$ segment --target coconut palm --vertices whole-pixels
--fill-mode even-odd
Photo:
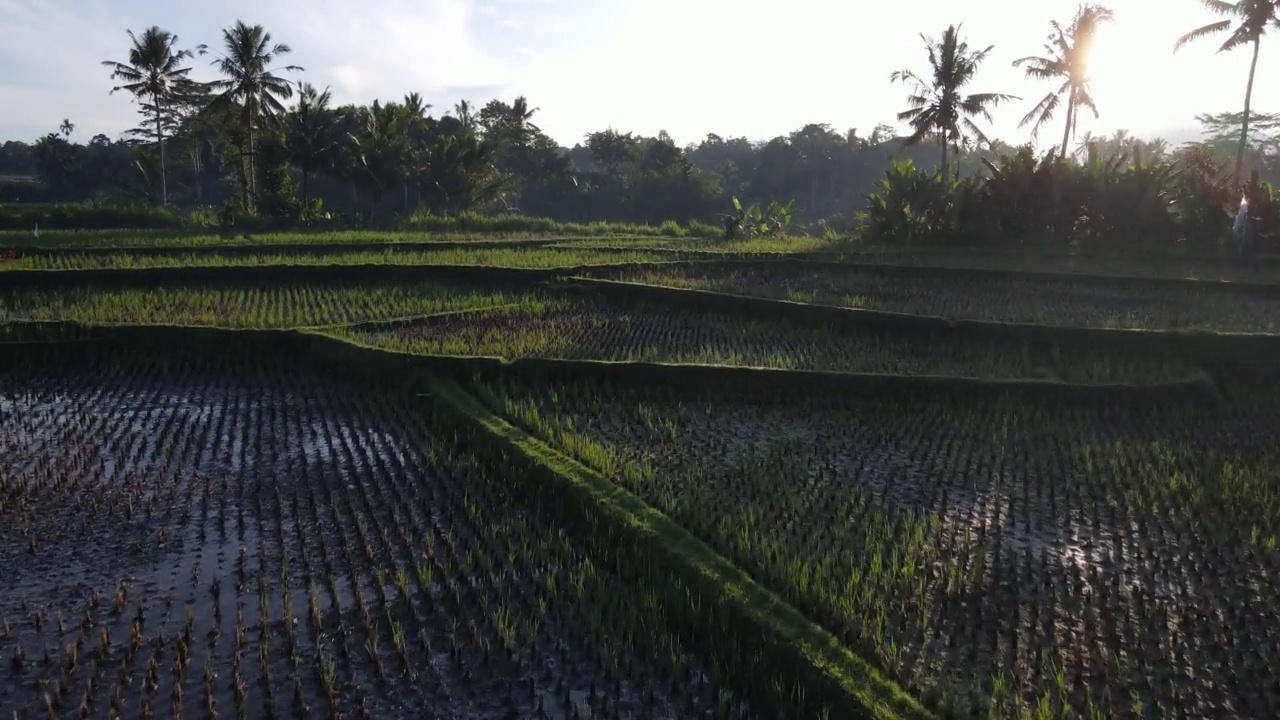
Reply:
[[[1173,47],[1175,52],[1188,43],[1201,38],[1230,31],[1227,38],[1219,48],[1218,52],[1223,52],[1247,45],[1252,46],[1252,57],[1246,87],[1240,137],[1233,177],[1234,184],[1239,185],[1241,178],[1250,122],[1250,108],[1261,39],[1268,27],[1280,27],[1280,0],[1240,0],[1234,3],[1223,0],[1201,0],[1207,9],[1226,18],[1193,30],[1179,38]]]
[[[987,57],[993,46],[979,50],[971,49],[959,36],[959,26],[952,25],[945,30],[940,41],[935,41],[921,34],[927,48],[930,71],[927,80],[908,70],[897,71],[891,74],[891,82],[900,82],[909,86],[908,109],[898,114],[898,119],[908,122],[914,131],[906,140],[906,145],[915,144],[929,137],[937,137],[941,147],[942,170],[948,172],[948,151],[952,144],[958,146],[969,137],[975,138],[981,143],[988,143],[986,136],[973,120],[976,116],[991,121],[990,110],[1013,96],[997,93],[964,94],[964,90],[974,78],[979,66]]]
[[[407,117],[403,107],[395,103],[382,104],[376,100],[371,106],[360,109],[354,118],[355,126],[345,139],[346,165],[352,185],[365,192],[370,201],[370,218],[380,208],[387,192],[397,184],[404,181],[411,160],[404,125]]]
[[[245,200],[256,197],[256,180],[254,156],[256,126],[259,120],[271,121],[287,112],[280,100],[292,98],[293,90],[291,84],[276,73],[302,71],[301,67],[294,65],[271,67],[280,57],[291,52],[291,47],[281,43],[272,44],[272,35],[261,25],[250,26],[238,20],[234,26],[223,30],[223,51],[211,53],[217,56],[212,63],[224,77],[210,83],[211,89],[217,93],[211,105],[228,112],[234,111],[238,113],[245,144],[245,154],[248,164]],[[201,55],[210,52],[205,46],[200,46]]]
[[[298,102],[285,118],[285,137],[292,162],[300,170],[302,201],[304,205],[309,202],[308,189],[310,176],[317,171],[326,168],[338,145],[333,114],[329,107],[331,97],[328,89],[319,91],[309,83],[299,81],[297,86]]]
[[[472,210],[500,198],[508,182],[497,170],[495,162],[495,147],[472,132],[466,132],[460,135],[443,134],[437,137],[428,152],[426,169],[419,178],[424,194],[424,199],[435,212],[451,215]]]
[[[432,104],[425,103],[421,95],[416,92],[410,92],[405,95],[402,103],[404,111],[411,117],[425,118],[427,110],[433,108]]]
[[[525,96],[518,96],[513,102],[511,116],[518,123],[522,141],[526,140],[526,136],[532,133],[540,132],[540,128],[531,122],[531,118],[541,108],[529,108],[527,100]]]
[[[1048,122],[1066,97],[1066,119],[1060,157],[1065,158],[1076,126],[1078,111],[1081,106],[1091,111],[1096,118],[1099,114],[1092,96],[1088,73],[1088,61],[1097,27],[1114,19],[1114,13],[1104,6],[1087,4],[1080,6],[1070,25],[1064,28],[1056,21],[1051,21],[1051,32],[1044,48],[1046,55],[1023,57],[1013,62],[1014,67],[1024,67],[1026,77],[1043,80],[1061,81],[1061,85],[1055,90],[1048,93],[1020,122],[1019,127],[1032,126],[1032,140],[1036,137],[1041,126]]]
[[[159,160],[160,198],[161,205],[167,205],[167,186],[165,176],[165,162],[163,120],[165,104],[170,98],[175,86],[184,80],[191,68],[181,66],[183,61],[191,57],[191,51],[174,49],[178,40],[177,36],[156,26],[152,26],[144,31],[140,37],[127,30],[131,43],[127,62],[104,61],[103,65],[112,69],[111,79],[121,81],[122,85],[113,88],[111,92],[125,90],[140,99],[151,99],[151,112],[154,116]]]
[[[464,99],[454,105],[454,112],[457,118],[461,123],[463,129],[469,131],[474,129],[476,125],[474,110],[472,106],[468,101]]]

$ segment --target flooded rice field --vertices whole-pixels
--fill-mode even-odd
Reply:
[[[1119,405],[1090,401],[1066,407],[1012,398],[774,398],[766,402],[694,399],[671,391],[582,381],[554,386],[498,382],[477,388],[492,405],[641,494],[814,618],[934,707],[961,717],[1272,718],[1280,714],[1280,691],[1273,668],[1280,666],[1280,556],[1275,545],[1280,528],[1280,404],[1258,401],[1246,408]]]
[[[338,385],[270,358],[229,356],[14,363],[0,379],[0,718],[362,717],[371,718],[616,718],[757,717],[674,631],[660,594],[637,588],[595,540],[555,521],[554,503],[521,495],[519,469],[470,452],[459,431],[406,399]]]

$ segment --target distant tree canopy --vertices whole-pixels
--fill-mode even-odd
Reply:
[[[800,222],[846,224],[873,202],[895,160],[926,174],[946,163],[955,178],[992,174],[994,165],[1022,149],[988,136],[989,109],[1019,99],[984,88],[979,73],[991,47],[970,47],[957,26],[948,27],[936,40],[925,36],[923,72],[900,71],[892,76],[908,86],[907,107],[897,118],[912,127],[904,138],[882,123],[866,134],[815,123],[766,141],[713,134],[682,147],[663,131],[651,138],[610,127],[589,133],[571,148],[558,146],[537,124],[538,109],[525,96],[476,106],[465,100],[436,115],[417,92],[363,104],[335,105],[328,91],[300,79],[303,68],[285,63],[292,50],[260,26],[238,22],[223,31],[217,47],[179,48],[178,38],[156,26],[128,36],[119,61],[107,60],[104,81],[136,97],[141,122],[119,140],[97,135],[86,144],[71,142],[73,118],[31,143],[9,141],[0,146],[0,202],[93,200],[220,208],[225,214],[294,217],[331,213],[366,219],[426,212],[507,211],[571,221],[713,221],[737,207],[779,202]],[[1097,114],[1085,71],[1094,28],[1112,18],[1110,9],[1084,4],[1068,23],[1053,22],[1043,54],[1016,61],[1030,77],[1052,83],[1043,99],[1032,103],[1024,122],[1034,130],[1063,110],[1061,159],[1083,161],[1089,156],[1159,159],[1176,151],[1161,140],[1140,140],[1121,130],[1108,137],[1075,136],[1078,109]],[[1252,112],[1247,109],[1199,116],[1207,134],[1199,155],[1218,163],[1238,154],[1265,180],[1280,182],[1280,117]],[[1243,44],[1256,48],[1266,23],[1279,24],[1273,8],[1217,23],[1187,34],[1182,43],[1211,32],[1232,30],[1224,50]],[[219,77],[207,84],[189,79],[190,64],[208,61]]]

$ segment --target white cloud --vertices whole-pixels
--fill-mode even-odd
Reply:
[[[156,24],[178,33],[184,46],[218,43],[220,29],[239,19],[263,25],[295,51],[283,61],[304,66],[307,81],[332,88],[338,102],[365,102],[419,92],[441,110],[465,97],[479,105],[494,96],[526,95],[540,110],[537,123],[562,142],[572,144],[587,132],[610,126],[651,134],[666,128],[681,142],[696,140],[709,132],[766,139],[814,121],[869,131],[876,122],[891,122],[902,103],[903,89],[888,84],[889,71],[925,64],[919,33],[936,36],[950,23],[962,21],[972,45],[997,45],[974,90],[1008,91],[1024,98],[997,112],[994,134],[1014,141],[1027,137],[1016,122],[1047,87],[1025,81],[1010,65],[1012,58],[1038,51],[1050,18],[1068,19],[1077,0],[1047,0],[1031,14],[1016,0],[918,0],[904,19],[900,6],[808,0],[383,0],[356,4],[348,0],[226,0],[221,6],[195,0],[157,1],[144,17],[140,5],[97,0],[0,0],[0,135],[31,137],[51,130],[66,116],[78,125],[77,137],[101,131],[113,135],[134,124],[134,107],[124,97],[108,97],[110,82],[100,60],[121,57],[127,47],[124,29]],[[1191,47],[1175,56],[1169,51],[1175,37],[1209,18],[1195,2],[1155,12],[1148,0],[1112,0],[1118,23],[1100,43],[1095,89],[1102,121],[1083,120],[1081,131],[1127,127],[1141,134],[1189,125],[1195,113],[1235,109],[1240,105],[1248,53],[1215,56],[1212,43]],[[1280,92],[1267,59],[1279,46],[1264,46],[1254,107],[1280,111]],[[206,57],[196,60],[196,77],[211,77]]]
[[[113,136],[135,124],[135,109],[127,95],[110,96],[110,71],[100,65],[104,59],[122,58],[126,24],[99,3],[88,3],[75,9],[56,3],[37,3],[26,0],[0,0],[0,64],[10,69],[0,72],[0,128],[11,129],[22,139],[56,130],[63,117],[71,119],[77,126],[76,136],[87,138],[100,132]]]
[[[509,63],[479,46],[475,39],[471,3],[464,0],[382,0],[375,6],[354,13],[349,0],[282,0],[261,8],[270,10],[262,21],[277,37],[292,44],[300,58],[303,53],[318,59],[320,66],[307,69],[323,76],[337,67],[358,67],[363,80],[361,92],[379,88],[385,96],[397,96],[416,89],[427,92],[451,86],[501,84],[513,72]]]

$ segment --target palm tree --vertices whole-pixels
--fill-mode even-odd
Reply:
[[[464,130],[471,131],[475,126],[475,118],[473,108],[469,102],[464,99],[454,105],[454,111]]]
[[[1070,25],[1065,29],[1056,21],[1051,21],[1051,32],[1044,49],[1047,55],[1023,57],[1013,62],[1014,67],[1025,66],[1025,75],[1036,80],[1063,80],[1058,89],[1047,94],[1020,122],[1019,127],[1032,124],[1032,140],[1037,136],[1039,128],[1051,119],[1065,95],[1067,116],[1060,156],[1065,159],[1076,124],[1078,108],[1084,107],[1092,111],[1095,117],[1099,116],[1091,91],[1088,74],[1088,59],[1097,29],[1101,24],[1114,20],[1114,13],[1104,6],[1087,4],[1080,6]]]
[[[1230,31],[1229,35],[1217,52],[1225,52],[1247,44],[1252,46],[1252,57],[1247,81],[1241,130],[1233,178],[1234,185],[1240,185],[1244,158],[1248,137],[1252,93],[1261,40],[1268,26],[1280,27],[1280,0],[1239,0],[1233,3],[1222,0],[1200,0],[1208,9],[1216,14],[1229,17],[1193,30],[1179,38],[1174,46],[1174,53],[1187,43],[1203,37]],[[1232,18],[1239,22],[1232,30]]]
[[[411,206],[409,201],[410,177],[414,171],[421,163],[422,158],[426,151],[426,145],[433,121],[428,119],[427,112],[433,105],[424,102],[420,93],[412,92],[405,95],[401,107],[408,159],[405,165],[405,175],[402,190],[404,211],[408,212]],[[414,205],[416,206],[420,193],[416,193]]]
[[[416,92],[410,92],[404,96],[403,105],[404,111],[412,117],[425,118],[427,110],[433,107],[430,103],[425,103],[421,95]]]
[[[192,56],[189,50],[174,50],[179,37],[156,26],[151,26],[139,38],[131,31],[126,31],[132,43],[127,62],[104,61],[103,65],[112,69],[111,79],[123,81],[122,85],[112,88],[112,93],[121,90],[128,91],[137,98],[149,98],[152,102],[151,111],[154,116],[159,159],[161,205],[167,205],[167,187],[165,175],[165,158],[163,125],[164,105],[170,97],[176,84],[183,80],[191,68],[182,67],[182,62]]]
[[[69,138],[74,131],[75,125],[68,118],[64,118],[59,127],[59,130],[63,136]]]
[[[329,108],[331,97],[329,90],[319,91],[309,83],[299,81],[297,86],[298,102],[285,118],[285,137],[292,161],[301,172],[301,185],[302,201],[305,206],[309,200],[308,188],[310,175],[326,165],[337,145],[333,115]]]
[[[533,133],[540,132],[540,128],[531,122],[531,118],[540,108],[529,108],[527,100],[525,96],[519,96],[513,101],[511,114],[513,119],[518,124],[518,128],[522,144],[527,141],[529,134]]]
[[[241,127],[244,134],[248,166],[245,200],[256,197],[256,179],[254,157],[256,123],[260,118],[270,121],[287,112],[280,100],[292,98],[293,89],[289,82],[276,73],[302,71],[301,67],[294,65],[271,67],[276,60],[291,51],[290,46],[280,43],[272,44],[272,35],[261,25],[250,26],[239,20],[234,26],[223,30],[223,52],[211,63],[226,77],[210,82],[210,88],[219,93],[210,104],[226,111],[238,110]],[[200,46],[201,55],[210,52],[206,47]]]
[[[495,147],[472,132],[465,132],[460,135],[445,134],[437,137],[429,149],[427,167],[419,179],[425,192],[425,198],[433,211],[448,215],[469,211],[500,198],[508,181],[497,172],[495,161]]]
[[[963,90],[974,78],[979,66],[993,48],[989,46],[980,50],[972,50],[959,36],[959,26],[952,25],[947,28],[938,42],[922,35],[928,52],[930,75],[927,81],[908,69],[891,73],[891,82],[900,82],[909,85],[908,109],[898,114],[898,119],[908,121],[914,132],[904,141],[909,145],[917,143],[932,135],[936,135],[941,146],[942,172],[949,172],[948,155],[949,146],[953,143],[958,147],[965,138],[971,136],[983,143],[989,142],[972,118],[979,117],[991,121],[990,110],[1002,102],[1015,98],[1009,95],[994,93],[963,94]]]
[[[357,127],[346,137],[347,165],[352,185],[366,193],[370,201],[369,218],[379,209],[388,190],[404,180],[411,160],[404,125],[406,117],[403,107],[393,103],[383,105],[376,99],[371,107],[361,108],[355,119]]]

